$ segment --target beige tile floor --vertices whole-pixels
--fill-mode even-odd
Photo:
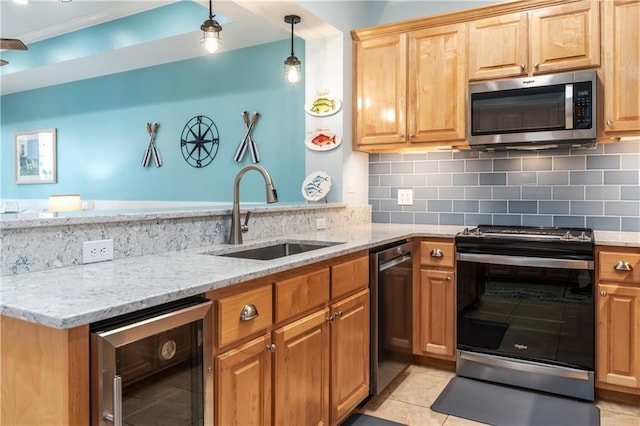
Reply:
[[[480,423],[457,417],[443,414],[433,411],[429,408],[455,373],[430,367],[412,365],[392,382],[380,395],[371,399],[359,411],[372,416],[383,418],[408,425],[461,426],[482,425]],[[640,406],[622,404],[606,401],[595,401],[600,410],[602,426],[640,426]]]

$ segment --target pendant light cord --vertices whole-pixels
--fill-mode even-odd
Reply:
[[[294,56],[294,19],[291,19],[291,56]]]

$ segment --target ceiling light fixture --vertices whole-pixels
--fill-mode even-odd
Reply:
[[[208,54],[212,54],[216,52],[220,46],[222,42],[219,34],[222,30],[221,25],[217,21],[213,19],[215,16],[212,12],[212,2],[213,1],[209,0],[209,17],[201,26],[202,33],[201,44]]]
[[[301,62],[294,54],[294,25],[301,22],[301,18],[296,15],[288,15],[284,17],[285,23],[291,24],[291,55],[284,61],[285,69],[285,78],[288,82],[292,83],[296,83],[300,79],[301,73]]]
[[[29,0],[12,0],[12,2],[20,5],[25,5],[29,3]]]

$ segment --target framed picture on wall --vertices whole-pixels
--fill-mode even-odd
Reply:
[[[34,184],[57,183],[56,156],[56,128],[17,133],[14,135],[15,149],[15,182],[18,184]]]

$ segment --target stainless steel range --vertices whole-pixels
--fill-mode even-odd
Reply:
[[[546,228],[482,225],[474,229],[466,229],[456,236],[457,264],[457,375],[544,391],[589,400],[594,400],[594,244],[591,230],[584,228]]]

